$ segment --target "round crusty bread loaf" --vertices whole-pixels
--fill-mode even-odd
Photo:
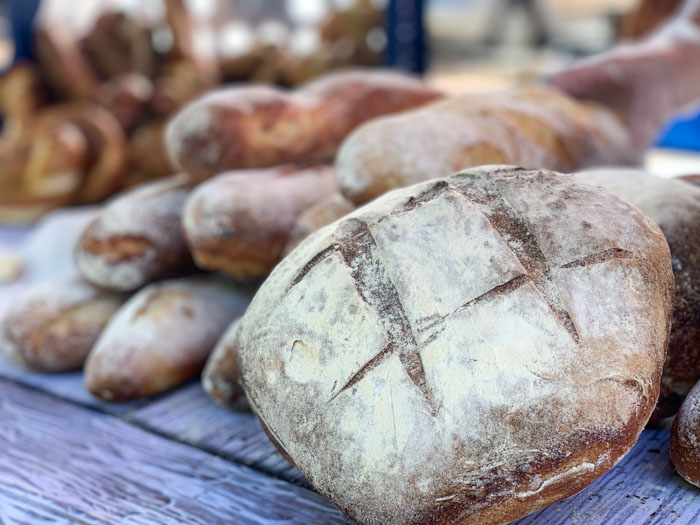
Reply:
[[[684,401],[673,423],[670,439],[670,452],[672,461],[679,474],[690,483],[700,487],[700,381],[690,391]]]
[[[659,405],[653,419],[658,419],[675,414],[682,399],[700,378],[700,189],[678,180],[661,178],[637,170],[617,169],[599,169],[576,174],[579,179],[587,183],[601,186],[617,197],[636,207],[655,221],[663,232],[669,245],[675,281],[672,327],[662,381]]]
[[[499,523],[515,519],[579,491],[611,467],[633,446],[656,404],[670,323],[673,282],[668,246],[654,221],[601,189],[577,183],[572,176],[491,165],[394,191],[311,235],[278,265],[257,293],[242,320],[235,341],[241,382],[251,405],[282,452],[353,521],[364,524]]]

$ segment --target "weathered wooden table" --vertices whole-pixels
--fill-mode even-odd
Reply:
[[[20,370],[0,359],[0,524],[71,523],[167,524],[268,523],[330,524],[347,522],[334,506],[314,491],[304,477],[275,450],[252,413],[232,413],[213,405],[196,381],[156,398],[125,404],[105,404],[92,397],[83,387],[82,374],[38,375]],[[700,492],[675,474],[668,455],[668,430],[646,430],[635,447],[614,469],[579,494],[521,520],[518,524],[700,524]],[[88,217],[63,216],[38,228],[24,244],[23,257],[36,263],[25,268],[28,281],[70,271],[71,233],[79,229]],[[22,284],[0,286],[0,311]],[[16,243],[11,232],[0,231],[0,246]]]

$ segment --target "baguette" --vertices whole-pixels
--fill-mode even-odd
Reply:
[[[75,277],[71,277],[42,283],[30,288],[13,300],[0,326],[0,348],[9,359],[32,370],[40,372],[63,372],[81,368],[87,355],[107,322],[125,300],[125,296],[100,290]]]
[[[291,229],[300,213],[309,206],[333,192],[333,174],[331,168],[322,166],[311,168],[283,167],[265,170],[257,170],[226,173],[198,186],[187,201],[183,215],[183,226],[189,247],[198,266],[204,269],[220,271],[239,280],[264,278],[279,260]]]
[[[535,169],[546,168],[569,172],[592,164],[636,164],[638,156],[622,123],[613,113],[597,104],[576,101],[554,89],[541,87],[524,87],[500,93],[456,96],[403,114],[381,118],[363,125],[348,137],[340,149],[336,161],[336,179],[339,191],[356,205],[362,204],[391,189],[406,186],[469,167],[490,164],[511,164]]]
[[[300,243],[311,234],[319,229],[352,212],[355,208],[351,203],[340,194],[335,192],[304,210],[299,216],[288,236],[283,252],[284,256],[290,252]]]
[[[191,186],[187,176],[181,175],[147,184],[137,188],[112,200],[88,226],[75,249],[75,261],[80,274],[89,282],[108,289],[124,291],[134,290],[151,281],[190,268],[192,261],[181,230],[180,223],[183,206]]]
[[[375,117],[416,107],[438,98],[440,94],[416,79],[392,72],[348,71],[328,75],[303,86],[292,92],[263,86],[229,88],[211,93],[188,105],[173,118],[166,130],[166,143],[173,160],[186,172],[198,179],[204,179],[228,170],[267,167],[300,162],[326,162],[332,159],[341,141],[359,124]]]
[[[132,297],[112,319],[90,353],[85,366],[85,382],[90,392],[106,401],[125,401],[157,394],[185,382],[201,370],[211,350],[228,325],[243,313],[249,297],[223,281],[209,277],[190,277],[151,284]]]
[[[206,393],[218,404],[226,408],[237,411],[245,411],[250,409],[245,393],[238,381],[239,377],[234,340],[240,322],[237,318],[229,327],[220,339],[206,363],[202,375],[202,385]]]

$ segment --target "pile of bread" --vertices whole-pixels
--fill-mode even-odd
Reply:
[[[0,221],[5,222],[26,222],[35,220],[50,210],[66,205],[98,202],[128,186],[171,174],[172,170],[162,143],[162,129],[167,118],[196,95],[217,84],[217,73],[212,65],[198,58],[193,52],[191,21],[181,1],[169,0],[166,19],[156,23],[117,11],[104,11],[84,36],[80,38],[59,20],[44,17],[37,25],[34,37],[36,63],[19,62],[3,75],[0,84],[0,111],[4,120],[0,146],[0,159],[4,167],[0,180]],[[155,35],[164,31],[171,35],[173,42],[169,49],[159,49]]]
[[[84,367],[87,388],[103,400],[118,401],[156,394],[187,380],[204,368],[203,386],[216,401],[234,409],[252,408],[278,449],[355,523],[498,523],[510,521],[579,491],[612,467],[631,449],[647,422],[673,415],[700,375],[700,188],[688,181],[661,179],[638,171],[605,169],[565,175],[594,165],[633,164],[638,158],[622,122],[608,109],[541,86],[523,87],[497,94],[447,97],[414,79],[390,72],[351,71],[327,76],[291,92],[262,86],[230,88],[203,96],[182,109],[167,125],[167,150],[184,174],[139,187],[110,201],[86,229],[74,253],[80,277],[39,286],[15,301],[2,324],[2,348],[9,356],[35,370],[53,372]],[[690,392],[673,429],[674,462],[689,481],[700,483],[700,389]],[[262,282],[248,306],[249,294]]]

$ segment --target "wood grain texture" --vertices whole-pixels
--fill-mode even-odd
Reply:
[[[197,382],[124,416],[125,418],[155,432],[209,451],[236,462],[248,465],[257,470],[309,488],[310,484],[301,473],[282,457],[269,440],[255,416],[249,412],[237,412],[229,411],[214,404]]]
[[[145,431],[117,418],[84,409],[6,381],[0,381],[0,420],[4,426],[0,438],[0,517],[12,516],[15,523],[60,520],[73,523],[178,523],[199,524],[222,523],[251,524],[275,522],[294,523],[346,523],[338,510],[314,492],[264,475],[192,447],[171,441]]]
[[[122,414],[133,410],[151,402],[151,399],[144,399],[129,403],[105,403],[90,394],[84,384],[83,375],[81,371],[56,374],[45,374],[33,372],[22,368],[1,358],[0,359],[0,378],[27,385],[75,403],[102,411],[111,414]]]
[[[636,445],[619,464],[582,492],[561,502],[557,503],[518,521],[517,525],[560,525],[569,524],[602,525],[607,524],[630,525],[656,525],[667,524],[682,525],[700,523],[700,491],[686,482],[676,474],[670,460],[668,447],[669,429],[644,430]]]

